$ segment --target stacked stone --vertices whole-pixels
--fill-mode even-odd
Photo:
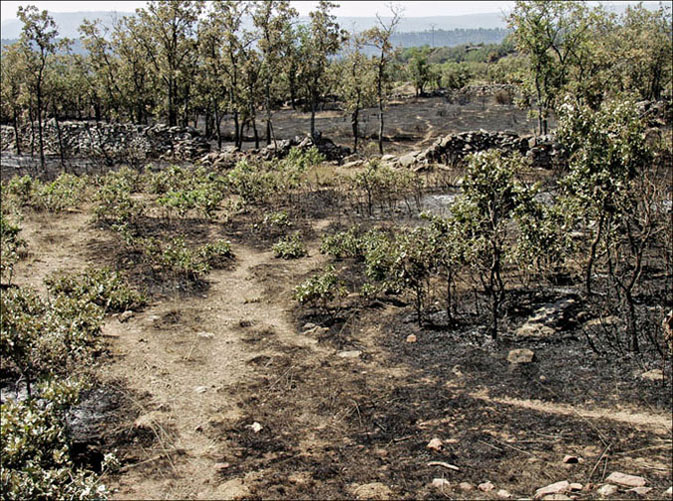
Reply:
[[[495,148],[509,152],[516,151],[525,155],[529,148],[529,139],[525,137],[520,137],[514,132],[489,132],[480,130],[466,132],[445,136],[438,139],[426,150],[417,154],[415,158],[418,162],[433,163],[440,163],[450,165],[454,165],[462,160],[466,155]]]
[[[161,124],[149,126],[113,123],[95,123],[80,121],[68,121],[60,122],[57,129],[55,120],[51,120],[44,124],[43,139],[46,154],[59,154],[61,143],[67,156],[73,157],[82,156],[106,156],[114,159],[123,158],[132,153],[143,158],[164,158],[182,160],[189,160],[202,156],[210,150],[209,142],[195,129],[190,127],[171,127]],[[12,127],[2,126],[2,151],[15,149],[14,133]],[[20,130],[21,147],[24,152],[30,149],[32,133],[30,125],[26,125]]]
[[[305,137],[297,136],[288,140],[277,140],[275,145],[273,144],[269,145],[260,151],[260,156],[266,160],[270,160],[276,158],[282,158],[288,155],[292,148],[297,148],[301,150],[307,150],[315,146],[321,154],[328,160],[333,160],[342,161],[343,158],[351,154],[351,150],[347,147],[339,146],[329,139],[320,137],[314,141],[311,137]]]

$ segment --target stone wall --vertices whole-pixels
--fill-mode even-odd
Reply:
[[[70,158],[77,157],[98,157],[113,160],[123,160],[131,156],[142,159],[162,158],[172,160],[189,160],[202,156],[210,150],[209,142],[195,129],[190,127],[171,127],[161,124],[149,126],[131,124],[105,123],[98,123],[82,121],[66,121],[58,124],[60,129],[61,141],[65,155]],[[43,135],[46,154],[60,155],[58,130],[53,119],[44,124]],[[33,141],[37,152],[37,126],[33,138],[30,126],[23,126],[20,132],[21,146],[22,152],[29,152]],[[15,150],[15,136],[13,128],[9,126],[1,126],[1,151]]]

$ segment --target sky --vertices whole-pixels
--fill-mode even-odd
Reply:
[[[456,15],[495,12],[509,9],[514,5],[515,1],[398,1],[394,3],[404,6],[404,17],[419,17],[443,15]],[[16,18],[16,12],[19,5],[34,5],[40,9],[45,9],[51,12],[104,11],[130,12],[145,5],[146,1],[24,1],[17,1],[1,0],[0,7],[2,20]],[[388,1],[336,1],[341,6],[333,11],[335,15],[342,16],[369,17],[374,16],[378,13],[385,16],[389,11],[387,7]],[[293,6],[299,11],[300,15],[306,15],[319,3],[316,1],[292,1]]]
[[[482,1],[395,1],[396,4],[403,6],[403,16],[410,17],[447,16],[507,11],[513,7],[515,1]],[[0,5],[0,16],[2,20],[15,18],[18,5],[34,5],[40,9],[45,9],[51,12],[103,11],[133,12],[136,8],[145,6],[146,1],[19,1],[1,0]],[[341,6],[333,12],[338,16],[346,16],[365,17],[374,16],[378,13],[385,16],[389,12],[386,1],[336,1]],[[293,6],[299,11],[300,15],[306,15],[317,5],[318,1],[292,1]],[[605,4],[631,3],[635,2],[606,1]]]

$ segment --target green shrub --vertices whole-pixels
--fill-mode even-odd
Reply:
[[[102,307],[107,311],[120,312],[130,309],[135,309],[145,304],[145,298],[139,293],[128,286],[123,280],[119,273],[105,268],[101,269],[91,269],[79,274],[70,273],[53,275],[45,281],[49,291],[53,294],[63,294],[76,299],[90,302]]]
[[[11,223],[4,215],[0,214],[0,280],[5,279],[10,283],[12,278],[14,265],[18,262],[19,258],[20,249],[26,246],[25,241],[18,236],[21,230],[19,226]]]
[[[97,348],[97,339],[103,317],[103,310],[96,305],[85,300],[80,300],[61,295],[57,296],[51,303],[45,303],[35,292],[28,289],[13,288],[5,291],[0,299],[0,356],[2,363],[3,372],[20,376],[25,380],[30,394],[31,383],[53,375],[64,374],[89,358]]]
[[[275,257],[285,259],[296,259],[307,255],[307,251],[305,246],[301,240],[301,237],[299,233],[295,233],[292,235],[284,238],[273,245],[273,250]]]
[[[223,266],[234,257],[231,248],[231,244],[227,241],[220,240],[218,241],[208,243],[199,248],[198,253],[199,257],[212,268],[218,268]]]
[[[336,274],[334,267],[330,266],[322,273],[311,277],[294,288],[293,293],[293,298],[301,304],[321,308],[326,311],[330,302],[346,295],[346,290]]]
[[[73,175],[71,174],[63,173],[51,183],[39,184],[34,197],[33,207],[40,210],[45,210],[51,212],[59,212],[69,208],[75,207],[82,202],[87,184],[86,178]]]
[[[69,381],[47,383],[40,390],[40,399],[30,399],[23,401],[8,400],[1,405],[0,448],[0,483],[3,499],[33,499],[37,500],[58,499],[106,499],[108,494],[105,486],[99,483],[95,473],[75,467],[71,457],[65,418],[67,410],[78,401],[81,384]],[[110,461],[110,456],[106,455],[104,463]]]
[[[360,233],[360,228],[355,226],[344,232],[339,232],[332,235],[325,236],[322,241],[320,249],[321,253],[333,256],[338,259],[349,258],[363,258],[363,242],[362,237],[357,235]]]

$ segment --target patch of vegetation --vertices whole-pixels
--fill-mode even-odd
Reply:
[[[275,257],[285,259],[295,259],[303,257],[307,255],[307,250],[301,239],[301,235],[297,232],[282,239],[273,245],[273,250]]]

